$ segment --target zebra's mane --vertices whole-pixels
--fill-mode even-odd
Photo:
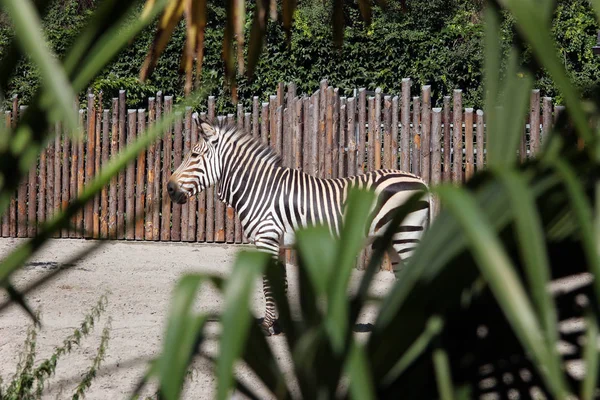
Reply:
[[[255,137],[246,132],[244,129],[239,129],[236,125],[230,124],[224,121],[220,121],[216,123],[217,131],[219,132],[222,139],[228,142],[234,142],[234,144],[240,148],[249,149],[252,155],[259,160],[265,161],[268,165],[277,166],[282,166],[282,161],[281,156],[274,151],[268,144],[263,143],[259,137]]]

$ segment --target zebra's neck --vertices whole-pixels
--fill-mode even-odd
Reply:
[[[223,133],[218,149],[221,175],[217,185],[217,192],[220,199],[237,209],[243,199],[246,184],[255,181],[257,177],[267,172],[268,169],[279,168],[281,164],[281,159],[268,145],[264,144],[258,139],[236,129]]]

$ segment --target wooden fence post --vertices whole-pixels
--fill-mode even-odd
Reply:
[[[421,143],[420,128],[420,119],[421,115],[420,110],[420,98],[416,96],[413,99],[413,126],[412,133],[413,141],[412,164],[412,173],[416,175],[420,176],[421,173],[420,168]]]
[[[176,111],[175,115],[173,149],[173,169],[176,170],[180,165],[182,160],[183,138],[183,116],[180,111]],[[182,240],[182,218],[183,212],[182,205],[173,203],[172,206],[172,215],[171,238],[172,241],[178,241]],[[187,218],[185,222],[187,223]]]
[[[37,219],[38,223],[43,223],[46,219],[45,210],[46,212],[46,196],[47,196],[46,192],[47,178],[46,174],[47,168],[47,160],[46,158],[48,153],[49,147],[47,147],[40,152],[38,175],[36,177],[38,185],[37,204]],[[55,128],[54,135],[60,135],[60,130],[56,129],[56,123]]]
[[[47,147],[46,166],[46,171],[45,194],[43,198],[41,192],[39,195],[45,204],[46,214],[47,218],[50,219],[55,215],[54,192],[54,187],[55,181],[54,177],[55,169],[55,159],[57,156],[54,142],[50,142]],[[60,122],[56,122],[54,127],[56,135],[59,135],[62,127]]]
[[[137,167],[135,197],[136,201],[135,212],[135,240],[144,240],[144,222],[145,200],[145,189],[146,151],[144,150],[137,155]],[[137,114],[137,132],[136,137],[145,135],[146,109],[138,109]]]
[[[225,239],[227,243],[233,243],[235,238],[235,209],[227,204],[226,209],[225,234]],[[234,114],[227,114],[227,123],[231,125],[235,125],[235,118]]]
[[[126,222],[125,215],[125,207],[126,188],[125,171],[121,171],[118,176],[118,184],[117,197],[118,201],[117,222],[117,239],[124,239],[125,237]],[[126,145],[127,131],[126,96],[126,92],[123,90],[119,90],[118,103],[118,151],[122,152]]]
[[[95,123],[96,117],[94,100],[95,102],[95,97],[92,93],[88,93],[87,98],[87,112],[86,137],[87,143],[85,157],[85,178],[84,183],[87,187],[93,178],[95,166]],[[94,220],[94,201],[89,201],[84,208],[84,238],[90,238],[93,236]]]
[[[400,159],[401,171],[410,172],[411,167],[410,158],[410,145],[411,141],[410,138],[411,134],[410,125],[410,97],[411,80],[408,78],[403,78],[402,81],[401,114],[401,126],[400,149],[401,154]]]
[[[477,151],[477,158],[476,156],[477,164],[477,172],[481,171],[484,167],[485,157],[485,135],[484,114],[483,110],[477,110],[477,131],[476,135]]]
[[[347,101],[345,97],[341,97],[340,100],[338,127],[339,134],[338,135],[338,147],[337,151],[338,157],[337,173],[337,177],[343,177],[347,176],[347,174],[345,166],[347,165],[345,161],[346,149],[346,131],[347,127],[346,123],[347,117],[347,107],[346,103]]]
[[[369,96],[367,103],[368,107],[367,111],[368,117],[368,135],[367,144],[368,150],[367,163],[367,167],[365,172],[372,172],[375,168],[375,139],[377,134],[376,130],[375,115],[375,97]]]
[[[399,122],[399,114],[400,110],[399,105],[400,105],[398,96],[394,96],[392,99],[391,122],[391,168],[396,169],[400,168],[400,161],[398,156]]]
[[[467,181],[473,176],[474,172],[474,164],[473,141],[473,108],[466,108],[464,117],[465,123],[465,135],[464,133],[465,141],[465,177]]]
[[[144,235],[144,240],[153,240],[154,226],[154,211],[157,205],[157,199],[155,195],[155,172],[156,150],[156,140],[148,147],[146,157],[147,161],[146,176],[146,182],[147,186],[146,195],[146,204],[144,226],[145,224]],[[153,97],[148,97],[148,129],[152,128],[155,122],[156,104],[155,105],[156,99]]]
[[[197,208],[197,227],[196,240],[200,242],[206,241],[206,223],[207,225],[206,216],[206,190],[204,190],[198,195]],[[192,139],[195,144],[199,140],[199,132],[198,127],[196,123],[192,123]],[[199,115],[202,120],[206,120],[206,113],[203,113]],[[211,224],[215,222],[212,220]]]
[[[441,146],[442,124],[442,108],[432,108],[432,119],[431,142],[432,146],[431,163],[431,185],[437,185],[442,182],[441,155]],[[432,212],[435,217],[439,212],[439,204],[434,201]]]
[[[14,196],[11,196],[9,206],[2,217],[2,237],[12,237],[12,233],[11,230],[12,226],[12,222],[14,219],[14,207],[15,205],[14,200]],[[11,128],[11,111],[7,110],[4,112],[5,124],[6,132],[9,132]]]
[[[531,91],[530,104],[530,157],[534,157],[539,150],[541,145],[540,122],[540,89],[535,89]]]
[[[83,192],[85,180],[85,110],[81,109],[79,112],[79,127],[80,131],[79,136],[80,139],[77,144],[78,162],[76,170],[77,176],[77,195],[71,197],[74,198]],[[84,223],[84,211],[81,209],[76,218],[76,223],[75,225],[77,230],[76,235],[77,238],[81,238],[85,236]]]
[[[323,177],[328,178],[333,178],[333,171],[332,167],[333,159],[332,155],[333,149],[333,124],[334,92],[332,87],[328,87],[326,91],[326,102],[325,125],[325,143],[324,162],[325,172]]]
[[[118,199],[117,201],[118,179],[116,175],[111,178],[109,193],[109,218],[108,222],[109,234],[109,239],[117,239],[117,211]],[[111,113],[111,135],[110,156],[115,158],[118,154],[119,136],[119,122],[118,118],[119,106],[119,102],[118,98],[112,98]]]
[[[358,102],[358,137],[357,144],[358,148],[357,159],[357,174],[364,174],[367,169],[367,162],[368,158],[366,154],[366,149],[367,133],[366,128],[367,120],[367,103],[366,88],[360,88],[358,94],[359,95]]]
[[[110,110],[103,110],[102,115],[102,150],[101,154],[102,164],[102,168],[105,168],[109,158],[109,116]],[[100,232],[101,238],[109,238],[108,223],[109,212],[108,199],[108,192],[109,186],[105,185],[102,189],[101,194],[101,211]]]
[[[454,150],[453,165],[453,173],[452,175],[454,183],[462,183],[462,168],[463,150],[462,127],[463,112],[462,109],[462,90],[457,89],[454,90],[453,109],[454,116],[453,137]]]
[[[383,162],[383,168],[390,169],[396,167],[392,165],[392,100],[390,95],[384,96],[383,119]]]
[[[165,193],[172,169],[172,140],[173,124],[170,124],[165,130],[163,137],[163,154],[162,177],[162,186],[161,190],[162,202],[161,225],[161,241],[171,241],[171,211],[172,205],[169,196]],[[162,113],[165,117],[172,112],[172,96],[164,96],[164,108]],[[161,98],[161,94],[157,94],[157,98]]]
[[[131,161],[127,167],[126,174],[126,205],[125,210],[126,218],[126,240],[134,240],[136,231],[135,228],[135,171],[136,161]],[[135,136],[136,126],[136,116],[137,112],[133,109],[129,109],[127,112],[127,120],[128,124],[127,135],[127,143],[128,145],[132,143]]]
[[[430,182],[430,175],[431,161],[430,157],[431,147],[430,139],[431,125],[431,85],[424,85],[422,88],[422,112],[421,147],[421,177],[426,182]]]
[[[543,129],[541,140],[542,144],[546,138],[549,134],[552,129],[553,125],[552,118],[552,97],[543,97],[543,125],[542,129]]]
[[[443,96],[443,147],[442,145],[443,152],[443,180],[446,182],[450,182],[452,179],[452,159],[451,126],[451,96]]]
[[[61,209],[64,210],[67,208],[69,201],[70,176],[69,175],[70,169],[69,167],[71,162],[73,161],[70,154],[70,143],[69,136],[67,132],[63,132],[62,145],[62,171],[61,178],[62,182],[61,189]],[[69,237],[69,228],[63,228],[61,233],[61,237],[65,238]]]
[[[98,108],[95,109],[94,148],[94,177],[99,173],[102,155],[101,134],[102,128],[101,124],[102,92],[99,93]],[[94,197],[93,214],[93,218],[92,225],[93,223],[92,238],[98,238],[100,233],[100,194],[96,194]]]
[[[348,151],[347,164],[347,176],[354,176],[357,172],[356,147],[356,126],[355,122],[356,116],[356,100],[353,96],[347,100],[346,115],[347,113],[347,135],[346,133]]]
[[[374,101],[375,103],[373,124],[374,122],[374,138],[373,142],[375,147],[374,160],[374,169],[380,169],[382,164],[381,149],[381,123],[382,111],[381,107],[382,103],[382,93],[381,88],[376,88],[375,93],[375,97]]]
[[[61,153],[62,144],[61,141],[61,136],[64,136],[66,141],[66,135],[63,134],[62,125],[62,123],[57,132],[54,139],[55,156],[54,157],[54,183],[53,204],[55,212],[60,212],[61,206],[62,185],[61,168],[61,162],[63,159]],[[59,237],[61,236],[60,232],[56,232],[52,237]]]

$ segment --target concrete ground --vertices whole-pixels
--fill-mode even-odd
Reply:
[[[104,293],[108,298],[108,306],[90,336],[82,341],[81,346],[59,360],[55,376],[50,379],[44,398],[70,398],[83,373],[89,368],[96,353],[103,328],[110,318],[112,327],[106,357],[97,377],[86,393],[86,399],[114,399],[127,398],[146,369],[148,361],[157,355],[160,350],[172,291],[176,282],[183,274],[191,272],[209,272],[227,276],[239,246],[173,243],[115,242],[106,243],[91,255],[47,284],[28,295],[27,299],[33,308],[40,311],[43,326],[37,337],[37,360],[43,360],[80,324],[86,314]],[[0,313],[0,376],[6,384],[14,373],[31,320],[19,307],[12,305]],[[74,254],[93,245],[97,242],[71,239],[52,240],[14,279],[16,287],[22,287],[57,268]],[[215,381],[208,366],[197,361],[189,377],[183,397],[190,399],[212,399],[215,388]],[[218,310],[222,303],[220,295],[212,287],[203,287],[194,306],[200,311]],[[290,371],[290,355],[285,350],[285,335],[267,338],[284,370]],[[377,273],[372,289],[373,295],[382,296],[394,282],[393,274],[388,272]],[[263,304],[261,282],[257,281],[252,300],[252,308],[257,316],[263,316]],[[0,259],[21,243],[23,239],[0,239]],[[260,384],[242,367],[237,372],[248,384],[260,391]],[[296,295],[294,282],[297,275],[294,266],[288,266],[288,276],[292,301]],[[373,322],[375,313],[373,308],[368,308],[360,317],[359,322],[365,324]],[[212,334],[205,345],[208,352],[215,353],[217,345]],[[209,332],[216,333],[218,328],[213,321],[208,327]],[[151,395],[156,386],[150,386],[142,395]],[[352,279],[355,284],[361,276],[357,270]],[[0,305],[6,300],[6,295],[0,292]],[[364,338],[369,333],[356,333]]]

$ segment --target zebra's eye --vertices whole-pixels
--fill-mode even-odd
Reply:
[[[192,152],[191,155],[191,157],[195,157],[194,158],[199,156],[199,153],[195,152]]]

